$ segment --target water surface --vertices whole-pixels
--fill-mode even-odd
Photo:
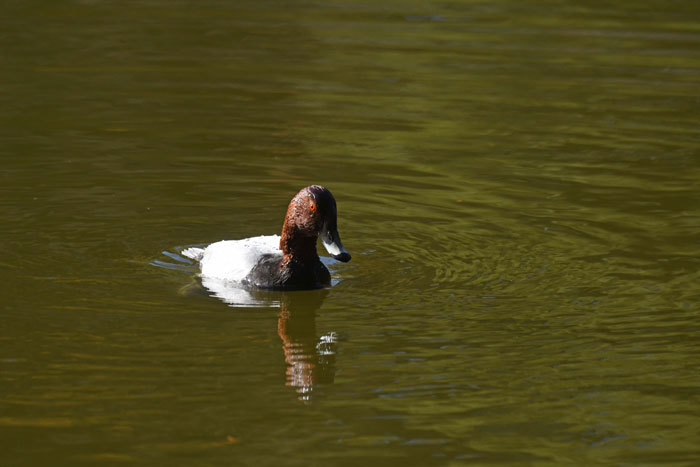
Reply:
[[[1,223],[0,420],[3,465],[158,464],[347,465],[373,460],[387,465],[532,464],[697,464],[700,429],[700,150],[700,7],[690,2],[511,2],[296,2],[146,2],[74,1],[59,3],[36,1],[5,1],[0,18],[0,219]],[[182,246],[279,232],[287,203],[301,187],[314,183],[326,185],[338,200],[340,235],[354,259],[333,267],[335,286],[321,291],[261,294],[255,307],[236,307],[206,292],[193,266],[177,259]]]

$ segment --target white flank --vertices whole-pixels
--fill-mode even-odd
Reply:
[[[213,243],[204,249],[190,248],[184,250],[182,254],[200,262],[202,276],[232,281],[240,281],[246,277],[261,256],[265,254],[281,254],[279,247],[280,235],[271,235],[235,240],[229,240]]]

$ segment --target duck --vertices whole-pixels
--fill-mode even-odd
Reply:
[[[319,236],[324,247],[333,258],[341,262],[349,262],[352,258],[342,244],[337,227],[337,207],[335,199],[328,189],[320,185],[312,185],[301,189],[289,203],[283,225],[281,235],[266,235],[236,240],[223,240],[202,248],[191,247],[182,251],[182,255],[199,262],[202,278],[237,282],[245,287],[275,290],[293,290],[316,289],[328,286],[331,281],[330,273],[318,256],[316,245]]]

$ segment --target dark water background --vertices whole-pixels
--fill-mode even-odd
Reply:
[[[700,3],[687,1],[601,2],[495,0],[470,2],[78,1],[7,1],[0,3],[0,459],[1,465],[380,465],[519,464],[698,465],[700,451]],[[279,232],[286,205],[298,189],[313,182],[327,185],[338,199],[340,231],[353,262],[333,268],[338,284],[329,290],[263,296],[273,306],[233,307],[203,292],[193,268],[177,259],[178,247]]]

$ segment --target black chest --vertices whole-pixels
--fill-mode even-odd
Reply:
[[[330,273],[320,260],[304,262],[289,262],[283,265],[281,255],[264,255],[253,268],[243,282],[261,289],[284,290],[297,290],[321,288],[330,284]]]

